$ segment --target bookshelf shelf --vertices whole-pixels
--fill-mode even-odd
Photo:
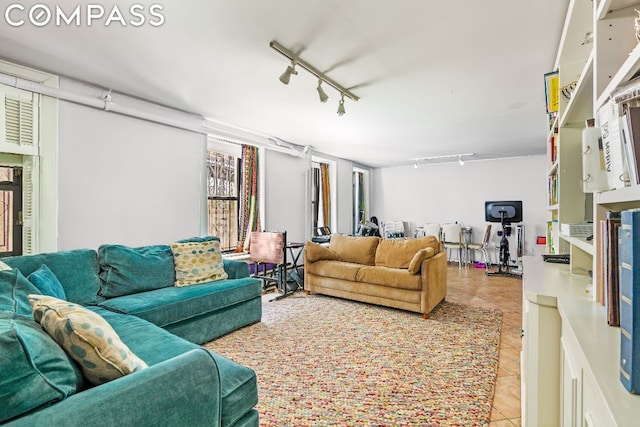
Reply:
[[[568,242],[572,245],[592,256],[596,253],[593,245],[591,241],[587,241],[586,238],[581,238],[569,236],[564,234],[560,234],[560,237],[564,240]]]
[[[592,98],[593,100],[593,63],[594,53],[592,49],[589,55],[583,69],[580,73],[574,90],[571,97],[566,105],[560,120],[560,127],[576,126],[581,128],[584,127],[585,120],[593,117]]]

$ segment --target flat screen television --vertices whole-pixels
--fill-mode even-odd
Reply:
[[[522,201],[485,201],[485,220],[488,222],[502,222],[503,218],[505,223],[517,223],[522,222]]]

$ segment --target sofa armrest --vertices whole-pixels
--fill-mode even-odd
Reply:
[[[250,272],[248,263],[241,261],[231,260],[227,259],[223,259],[223,267],[228,276],[229,279],[236,279],[245,278],[250,276]]]
[[[446,297],[447,291],[447,261],[446,252],[442,251],[430,258],[423,261],[421,267],[422,293],[421,302],[422,308],[422,312],[426,314],[430,312],[436,305]]]
[[[219,372],[213,357],[203,348],[197,348],[143,370],[81,392],[43,409],[9,422],[7,426],[61,425],[113,427],[137,427],[145,425],[164,426],[221,426],[221,398]]]

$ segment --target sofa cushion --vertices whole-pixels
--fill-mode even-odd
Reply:
[[[421,267],[422,262],[427,259],[431,258],[436,253],[432,247],[427,247],[429,248],[424,248],[419,250],[414,256],[410,262],[409,267],[408,265],[408,270],[410,274],[416,274],[420,273]]]
[[[307,241],[305,244],[304,255],[307,261],[312,263],[321,260],[337,260],[339,255],[329,248],[315,242]]]
[[[170,247],[173,254],[175,269],[175,286],[179,287],[227,279],[228,276],[224,269],[218,240],[211,240],[199,242],[187,242],[183,243],[177,242],[171,244]]]
[[[408,268],[411,261],[414,256],[421,248],[432,247],[436,253],[439,252],[440,242],[433,236],[426,236],[415,239],[382,239],[375,254],[375,265],[378,266],[396,268]]]
[[[120,313],[132,314],[142,318],[162,327],[230,306],[254,298],[260,294],[260,282],[253,278],[244,278],[246,279],[224,280],[200,284],[196,286],[161,288],[156,290],[114,298],[101,302],[101,306]]]
[[[18,268],[25,277],[37,270],[44,264],[53,272],[63,286],[68,301],[84,305],[96,304],[103,299],[99,294],[101,284],[99,276],[99,268],[96,250],[88,249],[78,249],[73,250],[3,258],[4,262],[14,268]]]
[[[366,265],[375,265],[376,250],[381,239],[373,236],[363,237],[346,236],[338,234],[334,234],[331,238],[329,248],[337,254],[340,261],[348,262]]]
[[[101,268],[100,277],[102,281],[101,292],[102,296],[109,298],[166,287],[173,286],[175,273],[172,253],[169,245],[158,245],[133,248],[122,245],[110,244],[100,246],[98,250],[98,260]]]
[[[174,335],[161,328],[135,316],[113,312],[101,307],[91,307],[91,309],[105,318],[113,327],[121,338],[129,347],[133,351],[150,366],[164,361],[193,349],[201,347]],[[257,402],[258,397],[257,380],[255,373],[252,369],[240,365],[214,352],[210,352],[217,365],[221,384],[222,408],[222,426],[230,426],[250,410]],[[183,289],[199,288],[198,286]]]
[[[28,317],[32,316],[28,298],[28,294],[38,293],[40,292],[32,283],[28,281],[20,271],[16,269],[10,269],[8,270],[0,270],[0,311],[8,311],[23,315]]]
[[[93,312],[79,305],[48,296],[38,295],[30,295],[29,300],[33,309],[34,319],[41,324],[43,328],[80,366],[86,379],[93,384],[101,384],[142,369],[147,367],[146,363],[137,357],[120,339],[117,334],[105,319]]]
[[[44,264],[39,269],[28,275],[27,279],[40,291],[39,293],[46,295],[51,296],[65,300],[67,298],[61,283],[52,271]]]
[[[10,312],[1,312],[0,317],[0,394],[2,405],[0,412],[0,423],[31,410],[59,401],[81,389],[83,382],[82,376],[77,366],[55,342],[33,319]]]
[[[414,290],[422,290],[422,281],[420,275],[410,274],[408,269],[403,269],[373,266],[364,266],[357,272],[356,281],[379,285],[401,289]]]
[[[362,264],[348,263],[349,262],[340,261],[320,260],[306,266],[306,272],[319,276],[320,276],[351,281],[355,281],[357,273],[363,266]]]

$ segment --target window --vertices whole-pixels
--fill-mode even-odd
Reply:
[[[331,189],[331,182],[329,170],[329,164],[315,159],[312,163],[312,190],[311,194],[312,214],[312,227],[313,235],[319,234],[319,230],[331,230],[332,226],[332,215],[331,208],[332,204]]]
[[[208,181],[208,234],[219,237],[221,251],[234,251],[238,244],[238,209],[239,203],[238,196],[240,160],[234,156],[220,152],[208,151],[207,159]]]

